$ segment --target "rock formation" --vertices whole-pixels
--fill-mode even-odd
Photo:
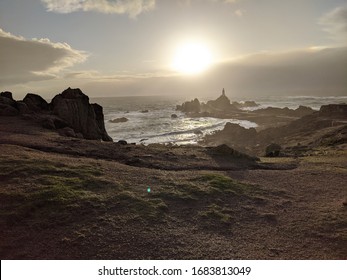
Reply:
[[[198,113],[200,112],[200,108],[201,106],[200,102],[196,97],[194,100],[185,102],[181,105],[177,105],[175,109],[186,113],[190,113],[190,112],[194,113]]]
[[[68,88],[60,94],[54,97],[50,105],[52,112],[67,123],[76,133],[80,133],[87,139],[101,139],[105,141],[112,141],[111,137],[106,132],[104,124],[104,118],[101,105],[95,104],[89,104],[89,97],[83,93],[80,89],[74,89]]]
[[[332,117],[347,118],[347,104],[328,104],[330,105],[325,105],[321,106],[319,113],[320,116],[325,117]]]
[[[253,113],[257,113],[265,115],[287,116],[294,117],[301,117],[311,114],[316,111],[312,109],[312,108],[304,106],[300,106],[296,109],[290,109],[287,107],[284,108],[270,107],[262,109],[254,110]]]
[[[238,112],[239,110],[237,107],[230,103],[230,102],[229,98],[225,95],[225,91],[223,87],[222,95],[220,96],[215,100],[211,100],[206,103],[207,104],[201,103],[196,97],[195,99],[191,101],[185,102],[181,105],[176,105],[176,110],[178,110],[187,113],[191,113],[195,114],[200,113],[202,117],[203,116],[210,116],[211,112],[212,114],[216,113],[220,114],[221,113]]]
[[[232,111],[236,111],[238,110],[235,106],[230,103],[230,99],[225,95],[225,91],[223,87],[222,95],[217,98],[216,100],[212,100],[207,102],[206,105],[214,110],[219,111],[227,111],[225,112]]]
[[[129,120],[127,118],[123,117],[119,118],[117,118],[115,119],[109,120],[109,122],[114,123],[121,123],[126,122]]]
[[[112,141],[112,139],[107,133],[105,129],[103,110],[101,106],[97,104],[89,104],[89,98],[79,89],[73,89],[69,88],[62,93],[54,97],[50,105],[39,95],[28,93],[22,101],[15,101],[12,97],[12,93],[8,92],[4,92],[0,93],[0,115],[7,116],[26,115],[26,117],[40,123],[44,128],[56,130],[61,134],[66,136],[97,140]]]
[[[23,102],[27,105],[28,109],[34,112],[42,111],[44,110],[48,110],[49,108],[49,104],[40,96],[36,94],[28,93],[23,100]]]

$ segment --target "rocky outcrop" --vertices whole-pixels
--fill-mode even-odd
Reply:
[[[257,131],[253,128],[247,129],[237,124],[230,123],[228,122],[221,131],[216,131],[210,135],[206,135],[201,143],[203,144],[214,145],[226,144],[233,148],[244,152],[248,152],[250,148],[256,144],[257,138]]]
[[[328,118],[335,117],[347,119],[347,104],[331,104],[329,105],[325,105],[321,106],[319,113],[319,116],[324,117],[330,117]]]
[[[194,100],[185,102],[181,105],[177,105],[175,109],[186,113],[199,113],[201,108],[200,108],[201,106],[200,102],[196,97]]]
[[[117,118],[115,119],[109,120],[109,122],[114,123],[121,123],[126,122],[129,120],[127,118],[123,117],[119,118]]]
[[[312,108],[304,106],[300,106],[296,109],[290,109],[287,107],[284,108],[270,107],[263,109],[259,109],[252,112],[254,113],[258,113],[264,115],[272,115],[281,116],[298,117],[298,118],[311,114],[315,112]]]
[[[43,111],[47,111],[49,108],[49,104],[40,96],[36,94],[30,93],[28,93],[23,100],[23,102],[27,105],[28,109],[34,112]]]
[[[241,108],[256,107],[260,105],[258,104],[254,101],[245,101],[243,102],[232,102],[232,106],[233,105],[238,108]]]
[[[224,112],[232,111],[236,111],[238,110],[236,106],[235,106],[230,103],[230,99],[226,96],[224,90],[223,91],[221,96],[220,96],[215,100],[211,100],[206,103],[207,107],[209,107],[215,111],[226,111]]]
[[[5,97],[9,99],[13,100],[12,93],[8,91],[4,91],[6,92],[1,92],[0,95],[1,97]]]
[[[214,100],[207,101],[207,103],[200,103],[200,102],[196,97],[195,99],[191,101],[185,102],[181,105],[176,105],[176,110],[178,110],[187,113],[194,113],[190,115],[195,115],[199,114],[199,116],[210,116],[218,114],[223,114],[233,112],[237,112],[241,110],[231,103],[229,99],[225,94],[224,88],[221,96]]]
[[[112,141],[112,139],[107,133],[105,128],[103,110],[101,106],[97,104],[90,104],[88,96],[82,93],[81,89],[73,89],[69,88],[62,93],[54,97],[50,105],[40,96],[29,92],[22,101],[17,101],[13,100],[11,92],[2,92],[0,95],[0,115],[5,116],[25,115],[27,119],[31,119],[36,122],[40,123],[42,127],[52,130],[56,130],[60,134],[65,136],[97,140]]]
[[[5,116],[14,116],[19,114],[19,112],[17,108],[16,107],[16,102],[13,100],[11,92],[1,92],[0,95],[0,115]]]
[[[83,93],[80,89],[74,89],[68,88],[60,94],[54,97],[50,105],[50,107],[54,114],[66,122],[77,133],[81,133],[85,139],[100,139],[106,141],[112,141],[112,138],[107,133],[105,129],[103,112],[101,106],[97,104],[90,104],[88,96]]]

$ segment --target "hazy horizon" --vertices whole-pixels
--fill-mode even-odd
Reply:
[[[273,96],[347,96],[347,84],[347,3],[341,0],[276,1],[272,0],[257,1],[253,0],[179,0],[175,1],[155,0],[112,1],[46,0],[5,0],[0,2],[0,46],[1,52],[0,91],[11,90],[17,100],[29,92],[41,94],[45,98],[51,98],[68,87],[79,88],[91,97],[124,96],[168,96],[207,97],[217,96],[223,87],[231,99]]]

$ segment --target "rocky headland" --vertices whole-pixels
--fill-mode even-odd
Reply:
[[[282,127],[259,130],[242,128],[228,123],[223,130],[205,139],[207,146],[139,145],[112,142],[105,129],[101,105],[89,104],[89,99],[81,90],[68,88],[48,103],[38,95],[29,94],[21,101],[15,101],[9,91],[0,94],[0,255],[2,259],[344,259],[347,255],[346,246],[347,239],[346,222],[347,200],[345,181],[347,181],[346,105],[331,105],[322,107],[320,111],[300,117]],[[208,105],[215,114],[219,110],[234,114],[239,114],[237,106],[222,105],[227,98],[223,97]],[[299,157],[285,149],[286,145],[293,147],[306,147]],[[247,147],[246,152],[238,151],[237,146]],[[263,157],[265,152],[278,157]]]
[[[253,101],[246,101],[242,103],[236,102],[231,102],[229,98],[225,94],[224,88],[222,94],[215,100],[210,100],[205,103],[201,102],[196,98],[194,100],[185,102],[181,105],[176,105],[176,110],[186,113],[187,116],[194,117],[211,117],[225,119],[231,119],[231,118],[256,122],[259,130],[271,127],[275,127],[287,124],[306,115],[312,114],[315,111],[311,108],[304,106],[300,106],[296,109],[269,107],[264,109],[253,109],[258,106],[258,104]],[[247,108],[254,108],[251,110],[241,110]]]

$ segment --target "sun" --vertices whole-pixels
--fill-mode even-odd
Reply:
[[[197,43],[186,43],[179,46],[176,50],[172,63],[172,67],[174,70],[183,74],[197,74],[207,70],[212,63],[212,54],[209,48],[205,44],[201,43]]]

